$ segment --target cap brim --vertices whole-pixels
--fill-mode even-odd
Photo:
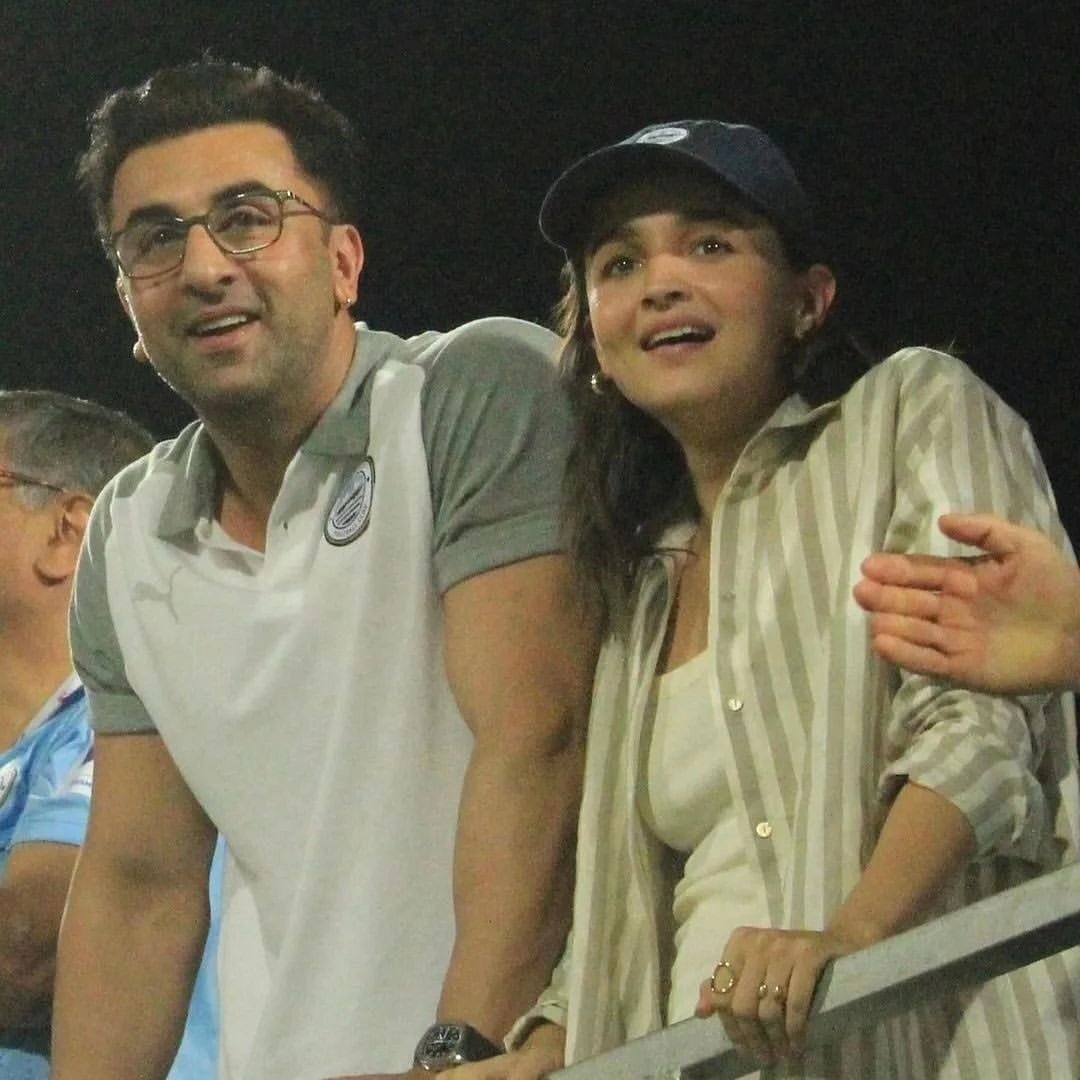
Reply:
[[[583,242],[589,206],[595,199],[614,187],[647,171],[654,166],[675,162],[721,180],[725,179],[696,156],[679,148],[678,144],[636,143],[610,146],[594,152],[571,166],[556,180],[547,193],[540,208],[539,225],[542,235],[551,243],[567,251],[579,250]]]

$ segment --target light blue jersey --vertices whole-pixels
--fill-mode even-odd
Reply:
[[[225,851],[223,842],[219,840],[214,855],[209,878],[211,919],[203,957],[194,987],[183,1038],[167,1080],[210,1080],[217,1075],[218,1025],[218,997],[216,967],[217,949],[220,926],[220,907],[222,895],[222,880]],[[0,1080],[7,1080],[1,1071]]]
[[[41,842],[80,845],[84,839],[89,809],[92,739],[85,694],[74,676],[65,683],[38,714],[15,745],[0,756],[0,882],[15,844]],[[48,1073],[48,1032],[0,1031],[0,1080],[46,1080]]]
[[[85,694],[74,675],[55,693],[14,746],[0,756],[0,884],[15,844],[40,842],[79,845],[84,841],[89,812],[92,777],[93,740]],[[216,954],[224,847],[219,842],[211,872],[211,926],[182,1042],[168,1080],[208,1080],[216,1075],[218,1032]],[[49,1032],[0,1031],[0,1080],[48,1080]]]

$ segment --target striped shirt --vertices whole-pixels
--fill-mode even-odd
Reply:
[[[872,851],[893,797],[908,779],[941,793],[964,813],[975,833],[978,853],[961,879],[941,896],[935,914],[959,907],[1075,859],[1078,833],[1076,734],[1071,701],[1058,695],[1008,699],[962,691],[886,667],[869,649],[868,620],[850,597],[863,557],[875,550],[957,553],[935,526],[942,511],[991,511],[1045,530],[1066,546],[1042,465],[1025,423],[958,360],[927,350],[910,348],[877,365],[842,398],[812,409],[796,395],[784,402],[745,448],[715,507],[712,528],[709,619],[710,687],[723,767],[739,813],[739,835],[775,927],[822,929],[855,884]],[[606,642],[596,675],[579,837],[573,934],[567,953],[534,1013],[566,1025],[569,1064],[659,1027],[670,960],[671,889],[661,847],[639,818],[635,800],[643,769],[642,719],[673,597],[669,560],[659,555],[643,565],[629,638]],[[1080,1075],[1080,953],[1072,950],[814,1051],[785,1076],[867,1078],[947,1077],[1010,1080]],[[710,972],[725,943],[716,942],[716,955],[701,956],[702,978]]]

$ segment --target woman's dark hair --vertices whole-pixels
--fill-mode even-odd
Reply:
[[[109,95],[89,118],[90,145],[78,162],[78,177],[88,197],[99,237],[109,252],[110,229],[109,208],[116,171],[131,152],[149,144],[216,125],[249,122],[264,123],[280,130],[286,137],[303,172],[326,188],[332,204],[328,209],[335,221],[356,222],[356,179],[361,156],[358,141],[348,120],[324,101],[317,91],[299,82],[287,80],[266,67],[253,68],[208,57],[183,65],[159,70],[138,86],[120,89]]]
[[[642,559],[656,552],[661,537],[669,526],[698,518],[699,509],[683,453],[675,438],[657,421],[627,400],[606,379],[601,381],[602,392],[595,391],[591,381],[600,370],[589,329],[583,253],[574,253],[562,267],[563,295],[553,311],[556,328],[563,340],[558,367],[575,416],[575,433],[564,484],[563,525],[584,596],[590,599],[607,633],[626,634],[632,596]],[[791,347],[785,358],[790,386],[812,406],[840,397],[876,360],[831,314],[814,334]],[[788,250],[780,237],[784,256],[795,271],[808,268],[814,262]]]

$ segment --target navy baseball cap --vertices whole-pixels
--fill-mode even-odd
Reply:
[[[597,197],[655,167],[670,164],[685,164],[722,180],[762,213],[796,252],[810,258],[821,246],[811,205],[786,156],[764,133],[752,126],[705,119],[676,121],[648,126],[620,142],[592,152],[567,169],[548,190],[538,215],[541,232],[549,242],[567,251],[581,249],[589,204]]]

